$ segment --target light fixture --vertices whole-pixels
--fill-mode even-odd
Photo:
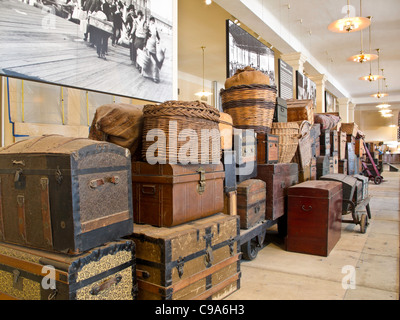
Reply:
[[[204,71],[204,49],[207,48],[203,46],[201,47],[202,51],[203,63],[202,67],[203,75],[203,87],[202,91],[195,93],[196,96],[201,97],[207,97],[212,95],[212,93],[210,92],[205,91],[204,82],[205,82]]]
[[[378,80],[383,78],[383,76],[379,75],[372,75],[372,59],[369,60],[370,64],[370,71],[369,75],[365,76],[359,78],[359,80],[369,81],[370,82]],[[372,53],[371,48],[371,24],[369,27],[369,50],[370,54]],[[379,53],[379,49],[377,49],[378,67],[378,72],[379,70],[379,62],[380,58]],[[371,20],[372,18],[371,16],[367,17]]]
[[[381,93],[380,88],[380,82],[378,79],[378,92],[369,96],[374,97],[380,99],[385,97],[389,95],[388,94],[384,89]],[[385,82],[385,88],[387,88],[386,82],[386,78],[383,77],[383,81]],[[381,69],[382,73],[382,77],[383,75],[383,73],[384,69]]]
[[[382,115],[387,114],[392,112],[392,110],[388,109],[383,109],[379,111]]]
[[[385,103],[380,103],[382,104],[378,104],[376,107],[380,109],[388,108],[392,105]]]
[[[362,63],[377,59],[378,57],[379,56],[369,53],[364,53],[363,46],[363,33],[361,29],[360,33],[360,37],[361,49],[360,54],[352,56],[347,59],[349,61],[357,62],[358,63]],[[369,18],[371,18],[370,16]]]
[[[210,5],[212,2],[212,0],[205,0],[205,4],[208,5]]]
[[[386,118],[394,117],[393,116],[393,114],[390,114],[389,113],[381,115]]]
[[[340,33],[344,33],[355,32],[363,29],[369,26],[370,24],[370,20],[361,16],[361,11],[360,13],[360,17],[350,17],[350,5],[349,0],[347,2],[347,17],[345,18],[340,19],[333,22],[328,26],[328,30],[333,32]],[[360,1],[360,11],[361,9],[361,0]]]

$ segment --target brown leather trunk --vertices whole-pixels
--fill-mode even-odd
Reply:
[[[237,211],[240,218],[240,225],[241,229],[248,229],[254,226],[260,222],[265,219],[266,199],[266,184],[264,181],[257,179],[249,179],[239,184],[237,188]]]
[[[136,262],[137,270],[144,271],[145,278],[138,276],[138,300],[192,300],[221,299],[240,288],[240,247],[239,243],[240,233],[238,216],[229,216],[221,213],[182,225],[169,228],[159,228],[147,225],[135,225],[135,231],[130,238],[136,242]]]
[[[215,165],[211,164],[201,165],[182,165],[160,164],[153,165],[143,162],[132,162],[132,182],[133,204],[134,219],[135,223],[143,223],[161,227],[171,227],[201,218],[206,217],[224,210],[224,169],[222,164]]]
[[[287,210],[287,190],[289,187],[298,183],[298,165],[294,163],[280,163],[270,165],[266,164],[262,165],[258,165],[258,174],[257,179],[263,180],[266,184],[266,204],[265,219],[270,220],[275,220],[285,214]]]
[[[137,289],[135,257],[135,242],[128,240],[117,240],[89,250],[79,255],[71,255],[41,250],[10,244],[0,243],[0,297],[1,292],[11,298],[19,300],[131,300],[136,299]],[[54,287],[49,286],[53,275]]]
[[[288,251],[317,255],[324,256],[328,256],[331,251],[339,240],[341,235],[342,197],[342,183],[334,181],[319,181],[309,181],[292,186],[288,190],[288,209],[286,247]]]
[[[131,158],[128,150],[112,143],[95,141],[82,138],[71,138],[55,135],[50,135],[18,142],[0,151],[0,240],[25,246],[71,253],[79,253],[132,233],[133,223],[131,188]]]
[[[339,147],[338,132],[335,130],[331,130],[330,133],[330,140],[331,154],[339,151]]]
[[[273,164],[278,163],[279,157],[279,136],[275,135],[266,134],[262,134],[258,133],[257,136],[257,164]]]

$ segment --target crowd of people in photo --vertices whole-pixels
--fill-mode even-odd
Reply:
[[[159,83],[160,79],[160,70],[163,64],[165,56],[165,48],[160,47],[160,33],[157,27],[156,20],[153,16],[146,16],[146,13],[139,9],[136,9],[134,4],[127,5],[123,0],[66,0],[61,9],[63,13],[68,12],[68,19],[76,23],[80,24],[80,29],[83,34],[83,40],[87,42],[89,46],[95,49],[99,58],[106,60],[109,53],[109,41],[112,46],[121,46],[129,49],[129,56],[132,64],[142,76],[152,79],[155,83]],[[89,23],[90,17],[94,17],[97,21],[106,21],[110,27],[108,31]],[[44,6],[50,2],[57,2],[57,0],[39,0]],[[56,14],[64,17],[64,14]]]

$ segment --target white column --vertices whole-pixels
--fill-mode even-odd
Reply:
[[[338,99],[339,107],[339,115],[341,118],[342,123],[348,123],[349,121],[349,99],[345,97],[344,98],[340,98]],[[354,118],[354,115],[353,116]]]
[[[351,122],[355,122],[355,112],[356,104],[355,104],[351,102],[349,104],[349,112],[348,116],[349,120],[348,122],[353,123]]]

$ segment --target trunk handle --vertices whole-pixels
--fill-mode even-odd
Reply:
[[[102,178],[91,180],[89,183],[89,188],[91,189],[95,189],[106,183],[110,183],[115,185],[119,183],[119,179],[121,179],[117,176],[114,176],[110,177]]]

